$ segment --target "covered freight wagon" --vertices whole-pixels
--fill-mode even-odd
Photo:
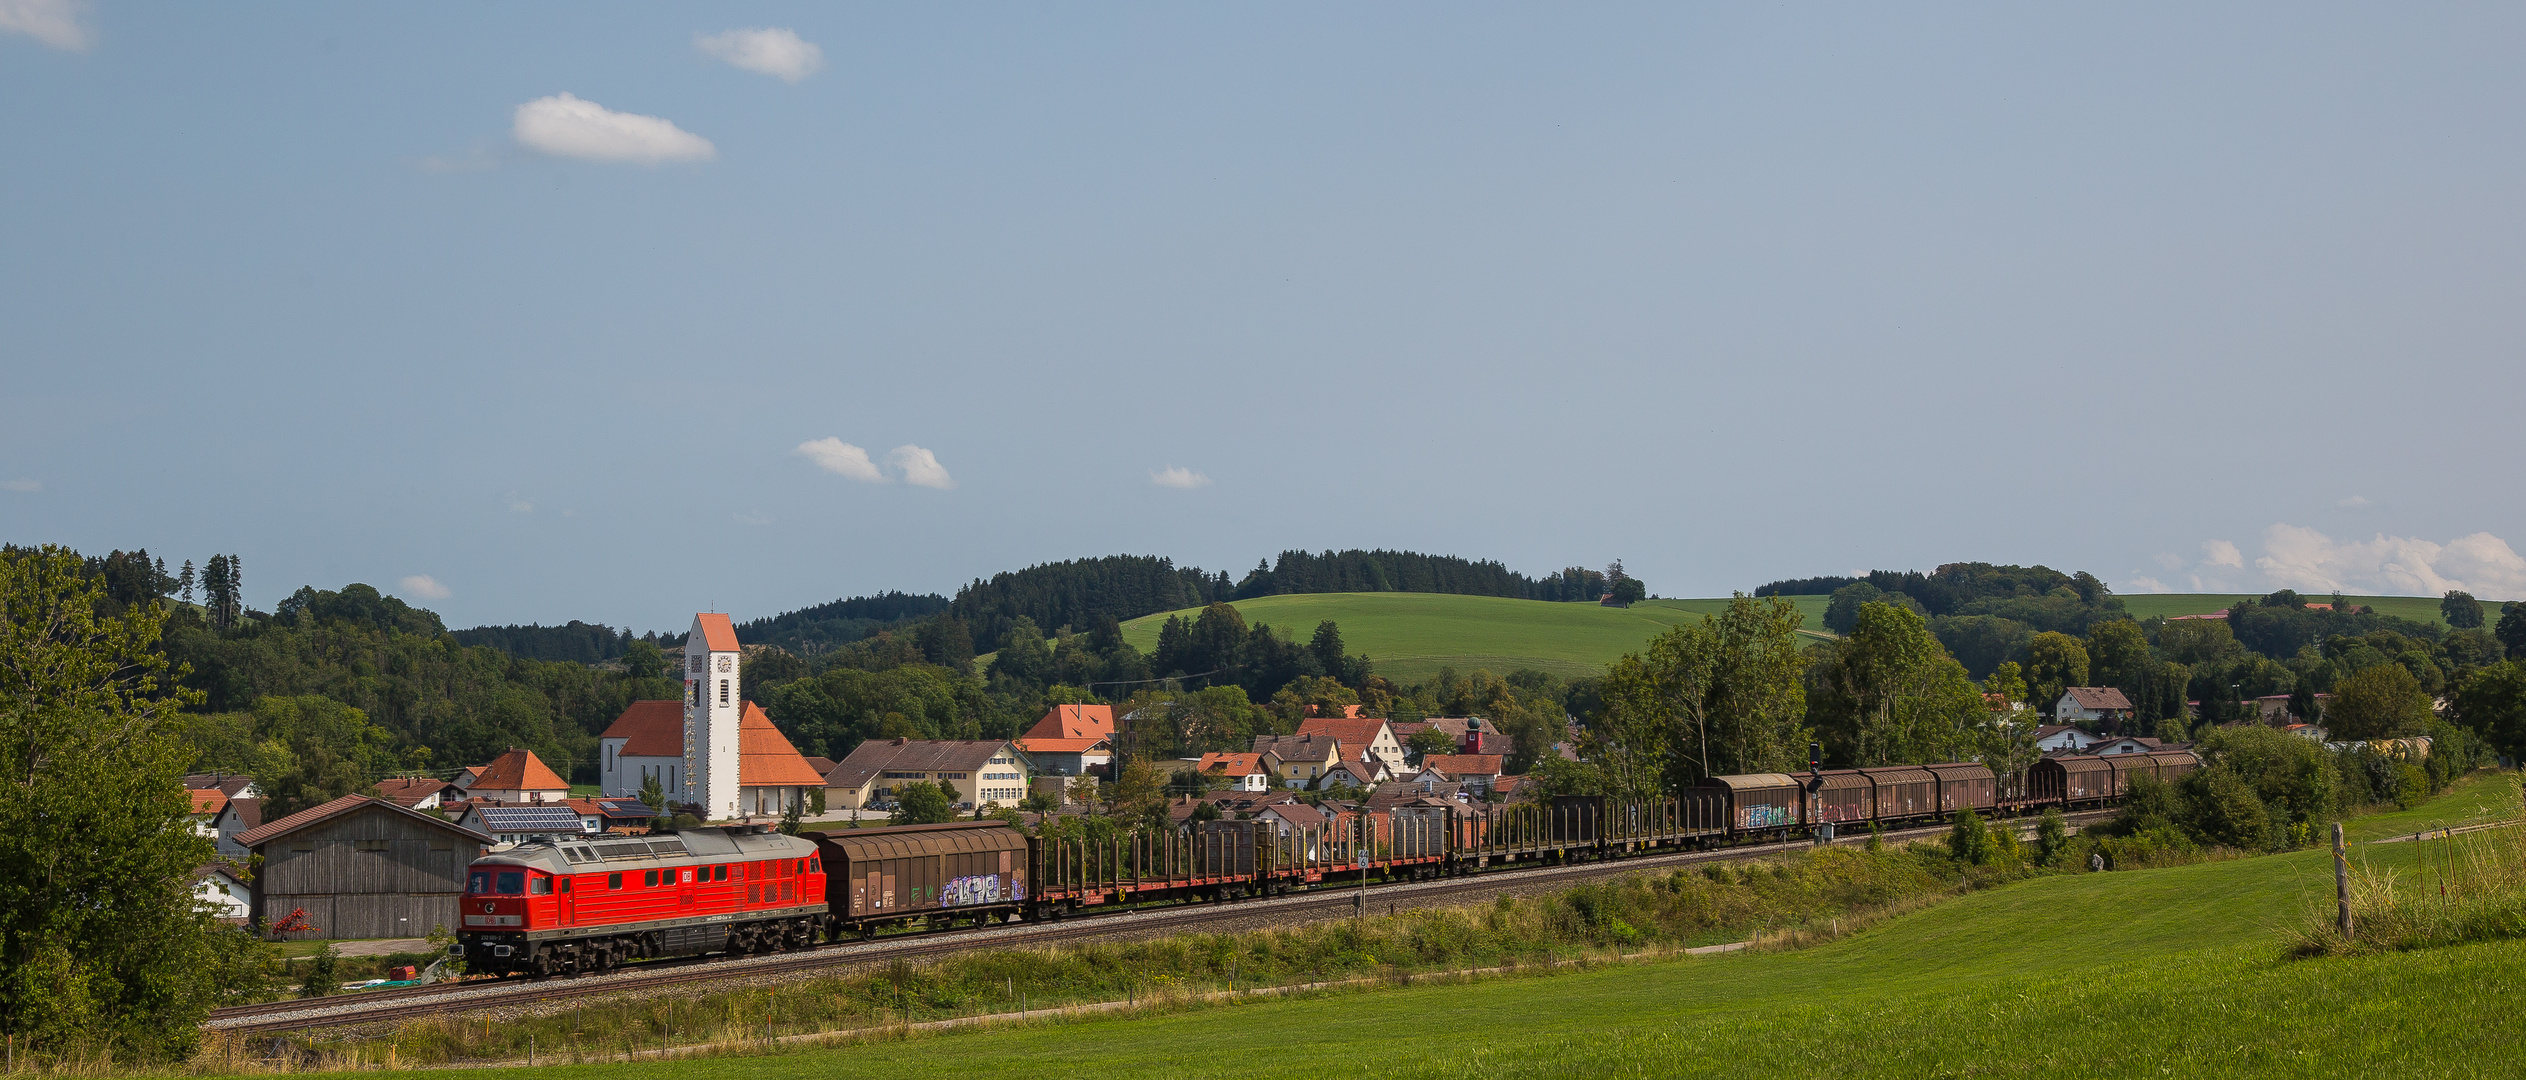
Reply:
[[[2028,789],[2035,800],[2073,805],[2107,800],[2115,795],[2113,767],[2106,758],[2073,754],[2038,759],[2029,769]]]
[[[986,917],[1017,914],[1029,894],[1029,839],[999,820],[807,833],[821,853],[829,882],[828,898],[835,926],[872,932],[879,925],[921,918]]]
[[[1808,824],[1867,821],[1874,816],[1874,787],[1868,776],[1858,770],[1824,770],[1811,776]]]
[[[1856,770],[1868,776],[1873,786],[1875,817],[1879,820],[1899,820],[1936,815],[1939,811],[1939,799],[1936,775],[1927,769],[1915,766],[1883,766]]]
[[[1728,800],[1728,823],[1732,831],[1748,831],[1789,828],[1799,824],[1799,809],[1803,800],[1803,790],[1800,782],[1785,773],[1716,775],[1705,779],[1698,786],[1723,792]]]
[[[1997,805],[1997,787],[1994,775],[1988,767],[1976,762],[1960,762],[1924,766],[1937,778],[1939,812],[1950,814],[1966,808],[1987,812]]]

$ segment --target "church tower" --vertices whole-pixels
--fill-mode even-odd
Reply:
[[[697,614],[685,644],[684,762],[689,799],[703,807],[706,820],[730,820],[739,816],[740,789],[741,655],[729,616],[715,613]]]

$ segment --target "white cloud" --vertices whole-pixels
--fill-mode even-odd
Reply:
[[[908,444],[893,449],[888,456],[889,463],[902,471],[906,483],[943,490],[954,488],[954,482],[931,450]]]
[[[566,92],[519,105],[514,112],[513,135],[519,144],[547,154],[595,161],[652,164],[671,161],[710,160],[716,156],[714,144],[662,118],[614,111]]]
[[[77,52],[86,52],[92,43],[90,33],[78,19],[85,5],[76,0],[0,0],[0,32],[13,32],[26,34],[55,49]]]
[[[1190,469],[1171,465],[1164,470],[1151,473],[1151,481],[1155,486],[1182,489],[1199,488],[1210,484],[1211,480],[1205,475]]]
[[[2487,597],[2526,597],[2526,561],[2505,541],[2484,531],[2441,543],[2416,538],[2379,535],[2369,541],[2338,541],[2309,527],[2275,524],[2265,532],[2265,554],[2254,563],[2275,585],[2318,594],[2332,591],[2433,596],[2456,589]]]
[[[2210,567],[2218,567],[2242,569],[2244,565],[2240,549],[2232,542],[2225,540],[2206,541],[2202,546],[2206,554],[2204,565]]]
[[[2368,507],[2371,503],[2369,499],[2361,495],[2353,495],[2342,499],[2337,502],[2338,507],[2348,509],[2356,509]]]
[[[414,575],[401,578],[399,583],[404,592],[416,598],[427,600],[441,600],[449,597],[451,593],[449,589],[428,575]]]
[[[742,69],[775,76],[794,85],[821,68],[824,56],[819,46],[803,40],[792,30],[785,28],[732,29],[716,35],[696,35],[695,46],[703,53]]]
[[[2160,567],[2169,570],[2181,569],[2185,564],[2186,560],[2182,556],[2172,552],[2159,552],[2153,557]]]
[[[504,497],[504,503],[510,511],[520,513],[530,513],[536,508],[534,503],[516,491],[510,491]]]
[[[885,483],[887,478],[862,447],[846,443],[834,436],[800,443],[792,452],[808,459],[819,467],[850,479],[872,483]]]
[[[2170,586],[2155,578],[2147,576],[2135,576],[2129,579],[2129,584],[2134,587],[2140,592],[2153,593],[2168,593],[2174,591]]]
[[[34,493],[42,491],[44,486],[42,482],[34,479],[21,478],[0,483],[0,490],[22,493]]]

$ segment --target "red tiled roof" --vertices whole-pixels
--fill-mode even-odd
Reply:
[[[1297,730],[1296,735],[1324,735],[1338,740],[1346,747],[1355,748],[1364,755],[1375,745],[1377,736],[1386,723],[1383,719],[1371,718],[1348,719],[1334,718],[1309,718],[1302,721]]]
[[[546,766],[529,749],[512,748],[481,768],[472,787],[485,791],[511,791],[568,790],[569,784]]]
[[[479,842],[491,843],[491,836],[457,826],[438,815],[410,809],[388,801],[363,795],[348,795],[238,834],[233,838],[236,843],[250,849],[305,827],[370,807],[408,816],[475,839]]]
[[[1101,738],[1036,738],[1030,737],[1017,740],[1018,749],[1030,753],[1083,753],[1108,744],[1108,740]]]
[[[2097,709],[2132,710],[2133,705],[2118,687],[2068,687],[2065,692],[2082,708]]]
[[[1263,772],[1262,755],[1254,753],[1232,753],[1212,752],[1204,754],[1197,764],[1197,769],[1204,772],[1218,771],[1228,776],[1240,777]]]
[[[1427,770],[1439,770],[1452,777],[1498,777],[1500,773],[1500,754],[1430,754],[1430,757],[1422,757],[1422,766]]]
[[[602,734],[600,738],[623,738],[627,740],[618,753],[626,756],[679,757],[683,755],[683,703],[679,700],[642,700],[633,702]]]
[[[714,652],[737,652],[740,648],[728,615],[715,613],[697,614],[696,622],[703,635],[705,651]]]
[[[229,801],[228,796],[216,788],[189,789],[192,805],[191,814],[217,814]]]
[[[379,796],[400,805],[411,806],[425,800],[433,794],[456,790],[461,798],[461,789],[457,789],[450,783],[430,778],[394,778],[381,781],[377,784],[377,792]]]
[[[823,786],[826,775],[815,770],[768,718],[760,706],[748,701],[742,707],[739,732],[739,782],[741,786]]]
[[[1091,738],[1109,739],[1115,734],[1116,722],[1111,706],[1065,704],[1054,706],[1034,725],[1023,734],[1022,739],[1068,739]]]

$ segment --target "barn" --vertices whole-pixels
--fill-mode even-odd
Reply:
[[[437,815],[369,796],[350,795],[240,833],[235,840],[262,860],[254,891],[254,916],[277,923],[295,909],[304,909],[315,932],[302,936],[332,938],[419,938],[442,926],[451,932],[459,926],[458,905],[467,867],[494,841],[489,835],[458,826]]]

